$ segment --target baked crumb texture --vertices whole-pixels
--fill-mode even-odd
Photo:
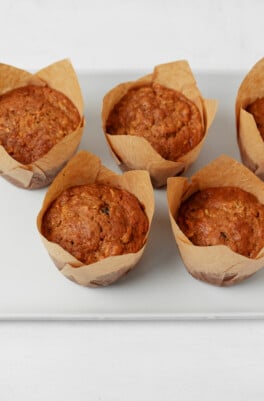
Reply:
[[[47,86],[39,86],[30,85],[18,88],[5,93],[0,96],[0,145],[2,145],[12,158],[23,164],[29,164],[34,162],[43,156],[56,144],[63,138],[70,133],[76,130],[80,122],[80,116],[78,111],[71,101],[63,94]]]
[[[193,244],[201,246],[226,245],[235,252],[250,258],[255,258],[259,252],[264,246],[264,206],[259,202],[255,196],[239,188],[233,187],[217,187],[203,190],[194,194],[184,202],[182,204],[178,212],[177,222],[180,228]]]
[[[106,130],[108,134],[125,135],[134,135],[144,137],[163,158],[168,160],[175,161],[195,147],[201,140],[204,134],[200,112],[194,103],[178,92],[155,83],[134,88],[129,90],[123,97],[114,107],[109,116],[106,125]]]
[[[253,115],[254,118],[258,129],[261,135],[263,140],[264,140],[264,98],[257,98],[254,102],[247,106],[246,110]]]
[[[44,215],[42,223],[42,233],[48,240],[56,243],[85,264],[91,264],[109,256],[119,255],[127,253],[133,253],[139,251],[145,243],[149,225],[147,216],[144,211],[144,208],[134,195],[125,190],[95,183],[95,184],[76,186],[70,188],[62,192],[60,196],[54,201]]]

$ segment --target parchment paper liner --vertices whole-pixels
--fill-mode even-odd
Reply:
[[[60,246],[47,240],[41,233],[42,218],[45,212],[53,200],[56,199],[61,192],[71,186],[97,182],[108,184],[125,189],[134,194],[145,207],[145,211],[149,221],[149,230],[154,211],[154,196],[149,174],[145,171],[132,171],[118,175],[104,167],[97,156],[81,150],[77,155],[74,156],[57,176],[49,188],[45,197],[41,210],[38,215],[37,222],[38,229],[44,244],[57,267],[66,277],[79,284],[91,287],[106,286],[112,283],[132,269],[137,263],[141,257],[145,249],[145,245],[137,252],[116,256],[112,256],[95,263],[89,265],[85,265],[74,257]],[[149,231],[146,236],[147,241]]]
[[[28,72],[6,64],[0,64],[0,94],[19,87],[32,84],[42,86],[46,85],[61,92],[69,98],[78,110],[80,115],[80,122],[76,130],[65,137],[48,152],[42,157],[33,163],[26,165],[18,162],[9,155],[3,146],[0,146],[0,174],[9,181],[20,187],[27,188],[39,188],[47,185],[52,181],[54,177],[75,152],[80,142],[82,134],[84,122],[83,111],[83,100],[77,76],[70,61],[66,59],[50,65],[34,74]]]
[[[253,116],[245,110],[249,104],[250,104],[258,98],[264,97],[264,58],[263,58],[257,62],[245,77],[240,86],[237,94],[236,103],[237,138],[241,156],[243,163],[262,179],[264,179],[264,142],[260,134]]]
[[[149,171],[154,186],[159,187],[165,185],[168,177],[177,175],[183,173],[197,158],[205,140],[210,126],[214,118],[217,107],[217,101],[203,98],[196,84],[195,79],[187,61],[178,61],[156,66],[153,73],[132,82],[122,83],[111,90],[106,94],[103,100],[102,115],[102,126],[107,139],[117,163],[124,169],[141,169]],[[131,135],[112,135],[106,132],[106,123],[109,115],[115,104],[119,102],[129,89],[141,86],[151,82],[156,82],[164,86],[180,92],[195,103],[201,113],[204,130],[204,136],[198,145],[185,155],[181,157],[175,162],[162,158],[145,138]]]
[[[264,265],[264,247],[255,259],[251,259],[234,252],[228,247],[224,245],[210,246],[195,246],[191,242],[180,229],[175,220],[180,204],[193,193],[206,188],[219,186],[223,187],[228,186],[234,186],[245,190],[255,195],[261,203],[264,203],[264,183],[243,165],[227,156],[223,155],[199,171],[192,177],[190,181],[183,177],[168,178],[167,193],[170,219],[174,236],[185,266],[191,275],[198,279],[220,286],[229,286],[239,282],[245,279],[261,269]]]

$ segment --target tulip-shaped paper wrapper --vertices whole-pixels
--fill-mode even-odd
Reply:
[[[264,179],[264,142],[258,129],[253,115],[246,110],[247,106],[253,102],[258,98],[264,98],[264,58],[263,58],[257,62],[245,77],[241,84],[237,94],[236,105],[237,138],[241,156],[243,163],[262,179]]]
[[[204,99],[197,86],[195,79],[187,61],[178,61],[156,66],[153,73],[135,81],[123,83],[114,88],[106,94],[103,101],[102,116],[103,129],[114,156],[118,164],[124,169],[141,169],[149,171],[154,186],[159,187],[165,185],[168,177],[178,175],[186,171],[191,164],[197,159],[206,137],[210,126],[214,118],[216,112],[217,104],[215,100]],[[196,105],[200,112],[203,126],[203,138],[195,147],[176,161],[167,160],[157,153],[157,152],[145,138],[139,136],[129,135],[113,135],[108,133],[106,127],[108,118],[112,109],[130,89],[139,87],[153,82],[179,92],[184,95]]]
[[[78,111],[80,116],[80,120],[78,125],[75,130],[67,135],[55,145],[41,158],[30,164],[22,164],[9,155],[3,146],[0,146],[0,174],[9,181],[16,185],[27,189],[44,187],[51,183],[56,175],[65,164],[76,151],[80,142],[83,130],[84,121],[83,112],[83,99],[77,77],[70,61],[66,59],[57,62],[41,70],[34,74],[28,72],[6,64],[0,64],[0,95],[10,90],[29,85],[43,86],[47,86],[60,92],[66,96],[71,101]]]
[[[176,222],[177,214],[181,203],[197,191],[212,187],[220,187],[231,186],[240,188],[255,195],[260,202],[264,205],[264,183],[243,165],[227,156],[223,155],[199,171],[192,177],[190,181],[187,178],[179,177],[168,178],[167,192],[169,211],[173,233],[185,266],[191,275],[198,279],[220,286],[229,286],[239,282],[249,277],[259,270],[264,267],[264,247],[254,260],[234,252],[228,247],[224,245],[206,246],[196,246],[190,241],[180,229]]]
[[[131,270],[137,263],[141,257],[145,249],[145,245],[137,252],[108,257],[92,264],[85,265],[57,244],[49,241],[43,236],[41,230],[43,217],[50,204],[58,197],[61,192],[72,186],[94,183],[99,183],[121,188],[126,190],[135,195],[144,207],[149,223],[150,228],[154,210],[154,196],[149,174],[145,171],[132,171],[119,175],[104,167],[98,157],[90,153],[81,150],[77,155],[74,156],[57,176],[51,185],[46,195],[40,212],[37,219],[37,226],[43,241],[51,257],[58,268],[66,277],[82,285],[91,287],[106,286],[112,283]],[[145,239],[146,245],[149,229]]]

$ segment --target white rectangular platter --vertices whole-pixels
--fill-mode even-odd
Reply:
[[[167,209],[166,188],[155,190],[156,207],[150,237],[143,257],[135,269],[114,285],[104,288],[93,289],[82,287],[68,280],[58,271],[49,257],[39,237],[36,227],[36,217],[40,209],[46,189],[29,191],[18,188],[0,178],[0,240],[1,248],[0,267],[1,271],[0,290],[0,319],[155,319],[200,319],[237,318],[264,318],[264,270],[259,272],[249,279],[233,287],[227,288],[219,288],[196,280],[189,275],[183,265],[172,234]],[[236,139],[234,108],[236,92],[245,73],[196,72],[196,79],[204,97],[218,99],[219,105],[217,114],[199,158],[187,173],[188,177],[222,153],[240,160]],[[85,111],[86,125],[80,148],[97,154],[105,165],[118,173],[121,173],[111,156],[102,131],[100,118],[102,99],[105,93],[115,85],[121,82],[136,79],[149,71],[129,71],[123,72],[113,71],[111,72],[80,73],[79,77],[85,102]]]

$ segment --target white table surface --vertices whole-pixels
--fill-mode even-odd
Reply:
[[[9,401],[54,400],[75,401],[92,400],[102,401],[159,400],[263,400],[264,320],[228,321],[186,321],[124,322],[120,321],[104,322],[93,321],[85,322],[0,322],[0,400]],[[241,0],[218,1],[214,0],[174,0],[94,1],[54,0],[36,1],[4,1],[0,0],[1,25],[0,61],[31,70],[36,70],[58,59],[70,57],[75,67],[80,70],[96,70],[148,68],[163,62],[186,58],[194,69],[223,70],[248,70],[263,54],[263,24],[264,2],[260,0],[245,1]]]

